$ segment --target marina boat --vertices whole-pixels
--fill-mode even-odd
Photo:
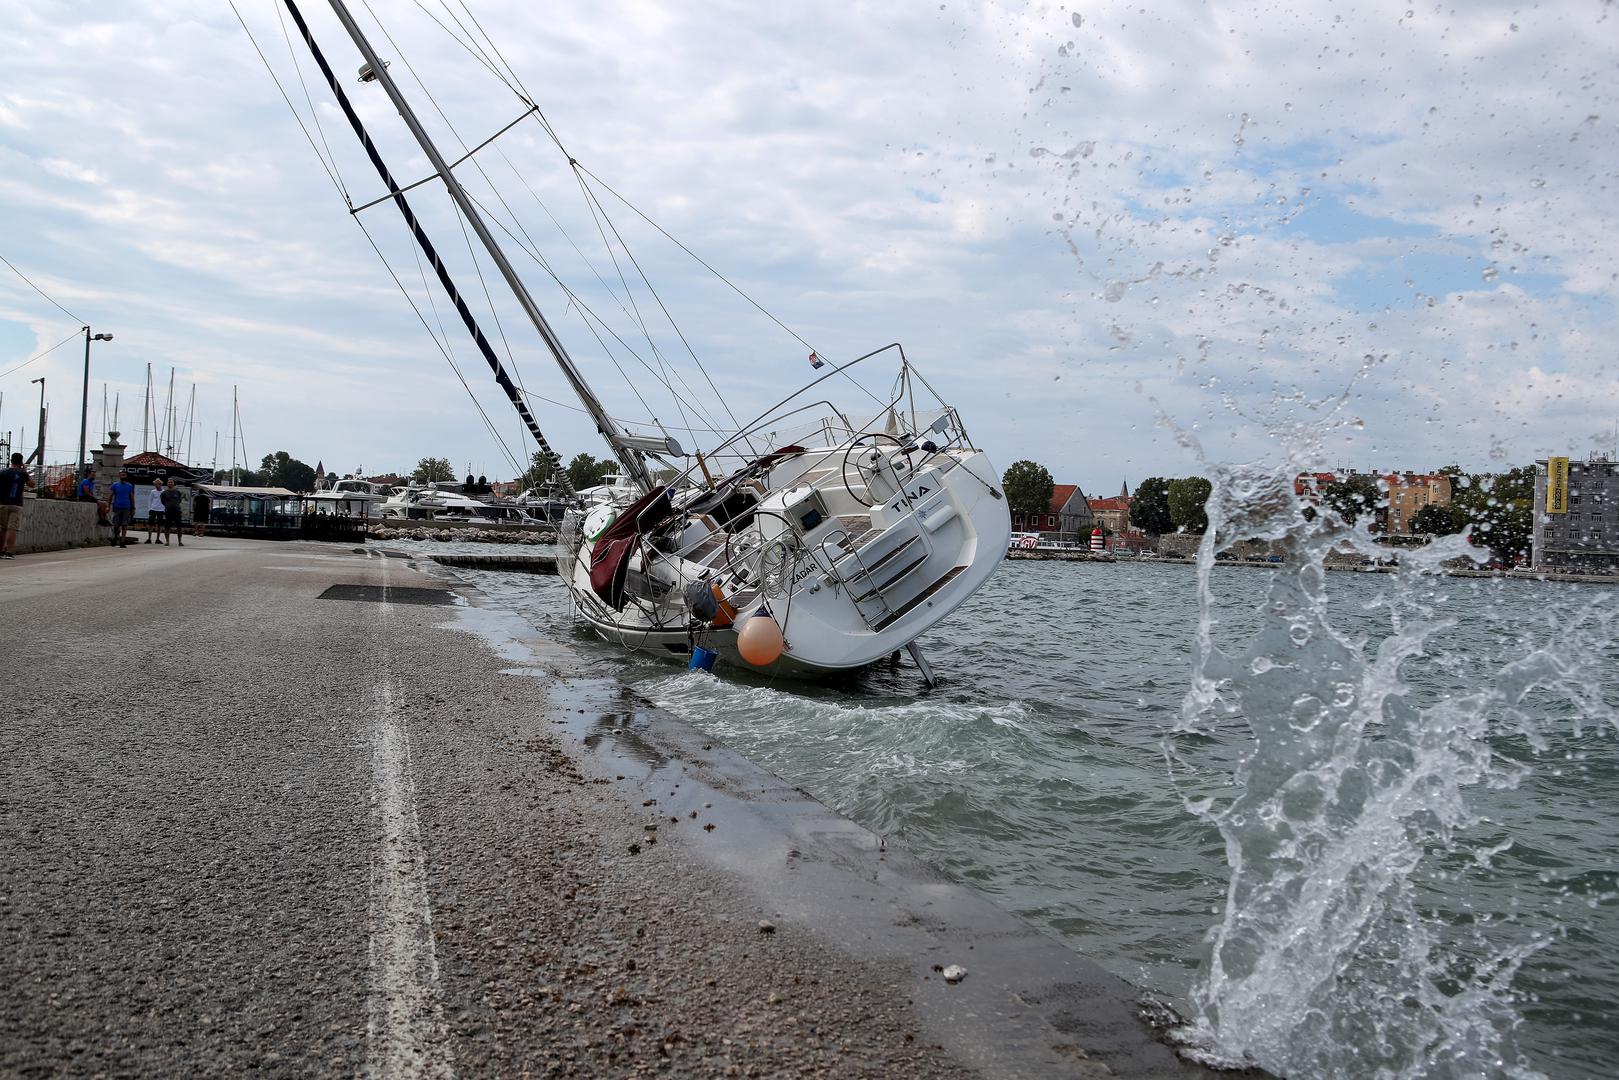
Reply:
[[[423,521],[501,524],[544,524],[544,520],[533,515],[525,508],[511,503],[491,504],[465,494],[460,485],[451,483],[438,483],[424,486],[410,485],[397,489],[382,502],[379,513],[384,520]]]
[[[581,490],[578,494],[580,500],[587,509],[603,505],[623,505],[642,494],[642,489],[625,474],[615,474],[606,475],[601,484]]]
[[[770,673],[819,676],[854,670],[907,650],[929,683],[934,678],[916,642],[982,585],[1006,555],[1012,524],[996,472],[955,408],[940,397],[896,343],[838,364],[811,351],[814,380],[699,451],[688,453],[665,431],[639,431],[608,413],[492,233],[480,202],[469,195],[416,114],[343,0],[328,2],[361,55],[360,81],[379,86],[422,150],[466,226],[488,255],[620,467],[619,476],[591,492],[563,521],[558,567],[580,619],[605,640],[710,668],[718,658]],[[315,41],[294,0],[283,0],[378,175],[400,213],[502,389],[554,466],[560,463],[466,303]],[[442,493],[417,492],[384,505],[437,514],[451,506]],[[832,401],[833,390],[863,393],[860,413]],[[538,107],[513,88],[531,114]]]
[[[305,498],[307,512],[322,513],[366,519],[381,516],[381,508],[388,496],[383,486],[354,478],[346,478],[326,483]]]
[[[554,523],[561,521],[574,501],[560,487],[553,485],[543,485],[525,490],[513,499],[513,504],[535,520]]]

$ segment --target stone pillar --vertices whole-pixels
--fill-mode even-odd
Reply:
[[[98,495],[105,498],[110,490],[110,485],[118,479],[118,473],[123,468],[125,446],[118,441],[119,431],[109,431],[106,443],[99,449],[91,450],[91,456]]]

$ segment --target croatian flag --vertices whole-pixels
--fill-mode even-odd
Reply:
[[[808,358],[813,368],[818,369],[823,366],[824,362],[818,355],[816,352],[812,351]]]

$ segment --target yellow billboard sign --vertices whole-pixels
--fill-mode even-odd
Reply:
[[[1548,478],[1546,491],[1545,512],[1549,514],[1567,514],[1568,508],[1569,457],[1549,457],[1548,462]]]

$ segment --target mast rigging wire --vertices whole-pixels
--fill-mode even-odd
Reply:
[[[36,292],[54,306],[79,324],[83,325],[85,321],[67,309],[24,274],[13,264],[3,256],[0,256],[0,260]]]
[[[390,190],[417,243],[434,268],[441,285],[454,302],[465,326],[501,387],[542,450],[552,452],[549,444],[527,405],[520,396],[460,293],[443,262],[398,186],[313,38],[294,0],[284,0],[311,53],[376,171]]]
[[[577,167],[577,161],[567,151],[553,127],[534,103],[533,98],[513,67],[507,62],[497,46],[481,25],[464,0],[460,0],[461,7],[497,57],[517,84],[516,89],[494,66],[477,40],[450,8],[447,0],[440,0],[446,13],[467,38],[465,41],[449,28],[422,4],[421,0],[415,0],[418,7],[465,50],[479,59],[482,64],[528,106],[529,110],[536,114],[542,127],[555,145],[568,159],[571,166]],[[575,178],[579,185],[598,228],[598,233],[602,233],[601,221],[605,221],[639,275],[649,292],[657,303],[665,318],[707,383],[711,391],[735,426],[738,422],[735,414],[731,409],[729,401],[718,389],[706,367],[696,354],[689,341],[655,288],[618,230],[606,208],[576,173]],[[691,386],[677,368],[668,365],[661,350],[646,324],[645,320],[641,317],[633,296],[633,291],[630,287],[618,262],[617,256],[613,254],[612,244],[603,234],[602,239],[625,290],[625,295],[632,307],[636,308],[635,314],[625,309],[625,314],[640,327],[642,335],[646,337],[654,357],[665,374],[660,380],[669,389],[677,408],[685,420],[683,400],[674,390],[668,379],[668,371],[673,370],[676,378],[692,397],[685,403],[704,420],[717,426],[718,420],[700,405],[700,400]],[[515,175],[565,238],[607,291],[617,299],[612,289],[590,262],[583,252],[544,204],[527,180],[498,146],[497,151]],[[530,244],[537,250],[537,246],[528,236],[527,232],[498,189],[483,171],[481,166],[477,166],[484,179],[518,227]],[[561,279],[545,265],[544,260],[534,256],[539,263],[561,284]],[[648,366],[645,361],[641,360],[642,366]],[[623,302],[619,302],[622,311]],[[780,320],[774,320],[780,325]],[[384,27],[384,34],[388,33]],[[442,109],[439,114],[443,116]],[[636,354],[638,360],[642,359]],[[622,338],[618,338],[622,344]],[[627,382],[629,377],[625,376]]]
[[[460,228],[491,317],[494,321],[509,366],[520,389],[525,387],[524,379],[494,302],[476,253],[473,248],[464,217],[457,206],[455,210],[457,222]],[[372,8],[369,0],[361,0],[364,7],[383,34],[388,43],[463,149],[465,159],[473,153],[403,50]],[[473,166],[483,172],[475,161]]]
[[[587,167],[570,157],[570,165],[577,171],[588,177],[707,270],[798,342],[818,355],[824,355],[804,338],[700,256],[595,174]],[[850,382],[881,405],[885,403],[851,375],[845,373]],[[549,133],[550,128],[542,113],[537,113]],[[844,373],[844,366],[838,366],[833,373]]]
[[[479,414],[502,453],[519,475],[523,471],[518,458],[512,451],[468,383],[453,354],[453,348],[450,344],[450,336],[444,327],[433,297],[433,292],[426,279],[419,252],[412,246],[412,252],[424,290],[439,328],[439,334],[435,335],[431,327],[427,326],[412,298],[406,294],[409,301],[458,379],[473,402]],[[443,335],[443,343],[439,339],[439,335]]]
[[[695,399],[690,402],[685,402],[679,393],[674,388],[669,378],[669,372],[660,350],[645,324],[645,320],[641,318],[633,296],[633,292],[624,277],[622,270],[618,265],[617,258],[613,253],[611,245],[603,234],[603,243],[615,265],[621,283],[624,287],[625,295],[632,308],[637,308],[633,315],[629,310],[625,310],[626,317],[628,317],[640,327],[642,334],[647,340],[653,355],[657,361],[661,372],[653,372],[648,364],[633,350],[629,350],[628,343],[624,343],[622,337],[613,332],[613,336],[623,344],[648,370],[669,392],[674,402],[675,406],[683,421],[690,422],[686,416],[686,404],[690,405],[693,411],[697,413],[702,419],[711,423],[715,422],[714,418],[701,407]],[[366,9],[381,30],[388,43],[398,56],[404,66],[452,134],[466,152],[461,160],[466,160],[472,158],[473,150],[468,149],[466,141],[460,134],[454,123],[449,117],[421,76],[386,26],[380,21],[368,0],[361,0]],[[495,185],[484,169],[481,163],[474,159],[472,161],[473,166],[493,194],[506,214],[521,233],[533,251],[537,252],[538,248],[521,220],[509,204],[497,185]],[[476,253],[471,250],[470,238],[466,233],[466,225],[462,221],[461,226],[465,240],[469,248],[469,253],[473,259],[474,265],[478,270],[480,281],[485,293],[486,299],[490,304],[491,312],[494,318],[509,360],[510,360],[514,371],[518,376],[518,386],[526,390],[519,370],[512,352],[511,346],[504,333],[498,314],[489,295],[488,287],[478,263]],[[621,376],[630,387],[632,391],[641,402],[642,406],[650,412],[654,412],[645,400],[636,384],[624,371],[622,367],[612,355],[610,350],[607,350],[610,359]],[[611,288],[585,257],[578,247],[561,227],[553,215],[552,220],[558,227],[580,255],[587,266],[608,291],[610,295],[614,295],[616,302],[617,298]],[[505,227],[504,223],[499,216],[489,212],[488,208],[479,200],[468,191],[468,195],[481,211],[502,228],[502,231],[506,232],[508,236],[512,236],[511,231]],[[562,284],[560,277],[553,272],[541,257],[534,255],[537,261],[558,283]],[[584,304],[563,284],[564,291],[568,293],[571,299],[579,303],[583,310]],[[685,381],[684,377],[679,375],[677,370],[676,375],[687,389],[688,393],[692,392],[690,386]],[[525,104],[529,105],[530,113],[538,110],[525,97]],[[453,12],[446,7],[447,13],[460,25],[459,19],[455,17]],[[502,152],[502,156],[510,168],[510,161]],[[501,81],[506,83],[507,87],[511,89],[510,83],[501,77]],[[442,28],[448,30],[436,18],[434,20]],[[593,317],[602,322],[605,328],[606,323],[592,313]],[[597,339],[601,343],[600,334],[593,334]],[[597,225],[598,233],[602,231],[598,220]],[[619,300],[619,307],[623,310],[623,303]],[[593,217],[597,212],[593,206],[592,211]],[[468,17],[472,18],[470,10],[467,10]],[[519,122],[526,117],[518,117]],[[530,186],[530,194],[535,194]],[[675,327],[677,334],[679,333],[679,327]],[[587,193],[587,205],[589,205],[588,192]],[[489,45],[494,48],[492,40]],[[499,72],[494,73],[500,78]],[[511,72],[515,79],[515,72]],[[712,380],[710,379],[710,386],[712,387]],[[510,65],[506,66],[510,71]],[[537,195],[535,195],[536,201],[538,201]],[[606,213],[604,207],[602,213]],[[699,367],[701,367],[700,361],[698,361]],[[545,209],[542,202],[541,207]],[[728,412],[730,407],[726,406]],[[605,343],[602,343],[605,350]],[[695,361],[695,354],[692,355]],[[617,231],[615,227],[615,236]],[[625,253],[628,254],[628,248]],[[479,28],[481,33],[481,25]]]
[[[307,104],[310,110],[311,116],[326,152],[326,157],[331,161],[331,168],[346,203],[352,207],[352,200],[343,181],[335,156],[332,152],[319,119],[319,114],[314,105],[298,59],[285,25],[280,5],[272,5],[276,11],[280,28]]]
[[[496,57],[498,57],[516,83],[516,89],[486,60],[482,61],[502,83],[528,105],[534,108],[537,120],[557,148],[567,159],[571,168],[577,173],[581,172],[602,187],[629,209],[740,296],[784,331],[813,353],[820,355],[824,354],[709,263],[696,254],[692,249],[671,234],[621,194],[603,181],[574,157],[563,144],[553,125],[535,103],[533,96],[498,48],[467,5],[466,0],[458,0],[468,18],[483,36]],[[834,373],[841,373],[854,385],[879,405],[885,404],[881,399],[844,370],[844,364],[834,367]],[[692,351],[692,356],[717,396],[730,414],[728,402],[718,391],[705,368]],[[477,40],[461,26],[460,21],[449,8],[448,0],[440,0],[446,11],[475,45]],[[690,347],[670,316],[670,322],[690,352]],[[435,17],[434,22],[450,33]],[[460,42],[460,38],[451,32],[450,36]],[[417,4],[421,6],[420,0],[416,0]],[[731,414],[734,423],[736,418]]]
[[[537,251],[532,250],[497,216],[489,214],[490,218],[522,252],[535,261],[564,293],[570,305],[578,307],[586,326],[642,405],[650,413],[654,411],[620,364],[613,352],[596,329],[597,324],[644,367],[652,378],[660,382],[673,396],[679,396],[665,376],[661,376],[620,334],[574,291],[566,283]],[[489,209],[469,192],[469,196],[479,209],[487,213]],[[650,424],[661,426],[661,422],[654,417]],[[702,412],[694,403],[688,402],[696,412]],[[702,416],[711,423],[715,422],[711,417]],[[603,285],[611,291],[604,280]]]
[[[359,217],[351,215],[374,252],[433,340],[447,360],[495,438],[504,455],[516,466],[516,459],[499,435],[485,411],[457,366],[445,350],[408,291],[400,280],[367,227]],[[327,174],[334,188],[343,199],[346,206],[353,207],[345,187],[334,172],[335,160],[330,166],[326,162],[298,111],[241,13],[234,0],[230,0],[230,5],[245,33],[308,142]],[[533,431],[541,448],[555,457],[555,453],[538,433],[537,428]],[[332,86],[336,89],[336,82],[332,79]],[[288,39],[289,51],[291,47],[289,35]],[[285,36],[285,27],[283,22],[282,27]]]
[[[502,149],[497,146],[496,150],[511,172],[525,188],[562,237],[568,242],[581,261],[628,319],[632,318],[623,301],[577,243]],[[538,246],[517,221],[529,246],[525,247],[497,218],[496,222],[530,257],[536,261],[562,290],[572,304],[578,304],[583,312],[596,320],[655,377],[644,359],[598,315],[586,305],[583,301],[550,266],[548,262],[538,252]],[[674,375],[689,397],[682,399],[665,377],[662,381],[677,401],[683,401],[706,422],[717,424],[716,420],[702,405],[697,393],[677,367],[672,367]],[[693,358],[701,369],[701,365],[693,353]],[[709,385],[713,388],[712,379],[708,379]],[[676,334],[681,333],[676,326]]]
[[[476,41],[470,46],[460,36],[450,29],[419,0],[413,0],[416,6],[443,30],[450,37],[488,70],[516,96],[523,100],[524,95],[518,92],[517,88],[499,71],[481,50],[481,47],[475,49]],[[446,12],[452,19],[456,18],[446,5]],[[524,102],[532,107],[533,103]]]
[[[452,171],[457,167],[470,159],[481,150],[487,147],[524,120],[534,111],[533,106],[501,128],[482,142],[468,150],[459,158],[449,164]],[[350,212],[357,214],[392,199],[391,194],[387,194],[352,208]],[[408,192],[418,187],[440,178],[436,172],[401,187],[401,192]]]
[[[82,331],[76,330],[61,341],[47,349],[5,371],[0,373],[1,379],[27,366],[40,359],[71,341],[79,337]]]
[[[599,236],[616,272],[632,311],[632,321],[639,326],[650,347],[651,354],[658,364],[659,370],[664,373],[664,382],[668,385],[667,377],[668,367],[645,321],[611,243],[608,239],[596,206],[587,194],[587,204]],[[678,396],[670,388],[683,423],[690,423]],[[632,258],[626,248],[626,256]],[[614,229],[615,237],[618,230]]]

